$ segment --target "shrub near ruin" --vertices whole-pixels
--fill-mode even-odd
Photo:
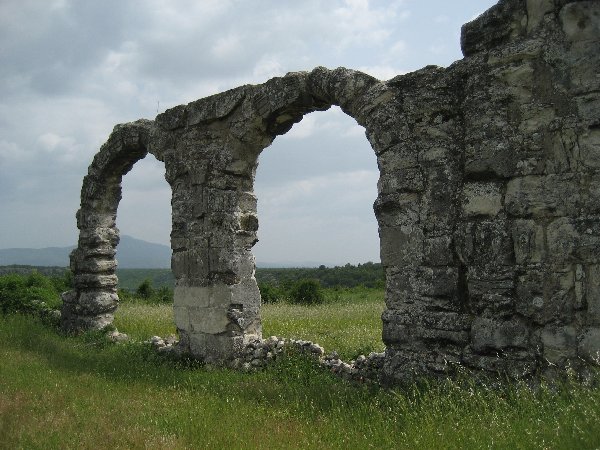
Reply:
[[[4,314],[17,313],[38,313],[59,308],[61,304],[60,293],[68,288],[69,279],[65,274],[65,278],[48,278],[36,272],[27,275],[11,274],[0,276],[0,312]]]
[[[325,297],[319,281],[312,279],[305,279],[295,282],[289,293],[289,299],[292,304],[315,305],[323,303]]]

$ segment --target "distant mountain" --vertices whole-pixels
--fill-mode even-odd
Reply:
[[[171,262],[171,248],[167,245],[152,243],[125,235],[123,235],[117,248],[116,260],[117,259],[119,268],[170,268]]]
[[[0,265],[11,265],[15,264],[20,265],[45,266],[54,266],[67,267],[69,264],[69,254],[74,247],[50,247],[38,249],[24,248],[18,248],[0,249]]]
[[[169,246],[149,242],[122,234],[117,250],[118,269],[149,269],[170,268],[171,250]],[[69,254],[76,246],[67,247],[50,247],[37,249],[27,248],[16,248],[0,249],[0,266],[17,265],[69,267]],[[285,261],[281,262],[265,262],[257,261],[257,267],[262,268],[312,268],[319,267],[322,263],[310,261],[296,262]],[[325,264],[330,267],[335,264]]]
[[[117,248],[117,257],[119,268],[170,268],[171,250],[169,246],[153,243],[123,235]],[[69,263],[69,255],[75,246],[67,247],[50,247],[38,249],[22,248],[0,249],[0,265],[15,265],[52,266],[67,267]]]

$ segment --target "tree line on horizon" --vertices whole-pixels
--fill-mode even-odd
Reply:
[[[368,262],[361,264],[353,265],[349,263],[343,266],[327,267],[323,265],[315,268],[256,268],[256,280],[260,285],[282,286],[289,285],[303,279],[317,280],[323,288],[353,288],[359,286],[370,288],[385,288],[385,272],[383,266],[379,263]],[[163,287],[174,288],[174,278],[170,269],[117,269],[117,275],[119,279],[119,287],[133,292],[147,279],[153,288],[158,289]],[[12,265],[8,266],[0,266],[0,275],[16,273],[26,275],[33,272],[37,272],[43,275],[53,277],[60,277],[70,270],[63,267],[31,266],[19,265]]]

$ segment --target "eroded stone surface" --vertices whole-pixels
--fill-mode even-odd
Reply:
[[[100,328],[111,323],[117,303],[114,256],[119,234],[115,222],[123,175],[149,152],[164,162],[172,194],[172,269],[176,280],[175,313],[180,348],[207,362],[230,364],[251,343],[261,340],[260,294],[256,285],[252,247],[257,241],[258,220],[253,184],[259,154],[307,113],[338,105],[362,126],[377,157],[380,175],[374,209],[379,225],[381,256],[387,277],[383,335],[386,350],[380,379],[393,384],[415,373],[446,374],[456,364],[522,378],[549,367],[575,367],[596,360],[600,319],[600,78],[600,1],[503,0],[463,28],[461,43],[466,58],[445,69],[432,66],[383,82],[363,73],[342,68],[290,73],[260,85],[244,86],[168,110],[154,119],[118,125],[92,162],[83,184],[77,221],[80,244],[70,257],[76,288],[65,295],[62,319],[64,329]]]

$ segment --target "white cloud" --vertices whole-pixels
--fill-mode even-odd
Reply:
[[[252,72],[253,79],[258,80],[267,80],[274,77],[279,76],[283,76],[286,72],[279,58],[273,55],[265,55],[257,62]]]
[[[22,150],[17,143],[4,140],[0,140],[0,162],[3,166],[7,166],[9,163],[21,162],[31,160],[32,154]]]
[[[309,114],[304,117],[299,123],[294,124],[291,130],[284,135],[279,138],[281,140],[305,139],[309,137],[314,135],[317,131],[318,126],[316,118],[314,114]]]
[[[297,202],[306,202],[312,198],[322,197],[326,192],[328,196],[336,196],[338,204],[357,200],[357,196],[360,197],[364,195],[372,196],[376,191],[376,186],[379,175],[377,171],[360,170],[358,171],[332,173],[322,176],[317,176],[289,182],[260,192],[260,205],[276,211],[283,207],[294,208]]]
[[[400,56],[405,54],[407,49],[407,43],[404,41],[397,41],[396,43],[392,45],[388,52],[387,57],[390,58],[397,58]]]
[[[77,160],[80,149],[73,137],[68,136],[64,137],[53,133],[48,132],[43,134],[38,137],[38,142],[42,148],[44,150],[52,157],[61,162],[70,163]]]
[[[240,51],[242,51],[241,41],[239,36],[234,34],[230,34],[223,37],[219,37],[211,49],[211,53],[216,57],[220,59],[234,58],[238,56]]]
[[[447,45],[442,42],[438,41],[429,45],[428,50],[431,53],[437,55],[441,55],[447,52],[448,50]]]
[[[388,80],[402,74],[406,73],[406,71],[387,65],[378,65],[374,66],[362,66],[357,69],[372,76],[378,79],[383,81]]]
[[[278,139],[283,141],[308,139],[318,134],[331,136],[332,135],[347,138],[354,138],[358,136],[364,136],[364,128],[356,123],[353,119],[348,116],[337,106],[332,106],[324,116],[321,112],[316,112],[305,115],[300,122],[293,125],[292,129]]]
[[[406,15],[406,11],[398,15],[398,10],[402,2],[386,2],[385,7],[380,7],[380,3],[374,2],[369,2],[369,0],[345,0],[343,6],[337,7],[333,12],[333,21],[332,25],[337,29],[341,36],[340,43],[341,47],[357,44],[363,45],[366,43],[370,45],[376,45],[383,44],[393,33],[393,25],[397,26],[397,22],[402,20]]]

